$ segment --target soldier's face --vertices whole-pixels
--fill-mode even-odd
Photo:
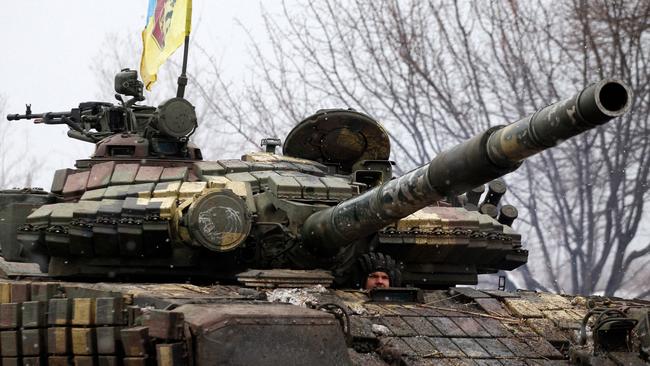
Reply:
[[[376,271],[378,272],[373,272],[368,275],[364,288],[367,289],[371,289],[379,287],[384,288],[390,287],[390,278],[386,272],[380,271]]]

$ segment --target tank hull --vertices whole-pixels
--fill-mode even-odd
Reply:
[[[515,362],[536,365],[617,363],[624,359],[628,365],[645,364],[642,348],[647,346],[647,319],[650,303],[597,297],[591,298],[522,291],[516,293],[460,287],[443,290],[425,290],[394,288],[373,292],[350,290],[334,290],[308,284],[300,288],[258,288],[214,285],[205,287],[187,284],[95,283],[58,282],[35,280],[9,281],[0,281],[0,335],[2,342],[0,357],[3,363],[23,364],[194,365],[303,365],[474,364],[497,364]],[[629,344],[614,346],[607,337],[581,345],[580,332],[584,320],[595,307],[604,307],[596,311],[622,312],[622,317],[604,317],[632,335]]]

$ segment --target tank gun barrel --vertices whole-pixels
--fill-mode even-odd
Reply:
[[[314,213],[305,222],[302,228],[302,239],[310,249],[320,254],[332,255],[339,249],[427,206],[446,196],[461,194],[517,169],[524,159],[552,147],[569,138],[605,123],[625,113],[631,105],[631,90],[618,80],[606,79],[590,85],[571,98],[547,106],[509,125],[494,127],[438,155],[429,163],[335,206]]]

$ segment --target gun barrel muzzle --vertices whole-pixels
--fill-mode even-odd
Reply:
[[[623,114],[629,109],[631,102],[631,92],[628,86],[619,81],[611,79],[606,79],[590,85],[572,98],[550,105],[534,113],[495,132],[488,141],[488,154],[490,159],[494,164],[505,167],[509,166],[546,149],[557,145],[565,140],[604,123]]]

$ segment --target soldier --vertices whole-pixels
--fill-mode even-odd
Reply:
[[[401,273],[395,261],[390,256],[379,253],[368,253],[370,254],[365,254],[359,258],[359,264],[360,268],[359,285],[362,285],[364,289],[369,290],[375,288],[383,288],[400,286],[401,278]]]
[[[379,270],[368,274],[364,287],[364,289],[371,289],[379,287],[383,288],[390,287],[390,277],[386,271]]]

